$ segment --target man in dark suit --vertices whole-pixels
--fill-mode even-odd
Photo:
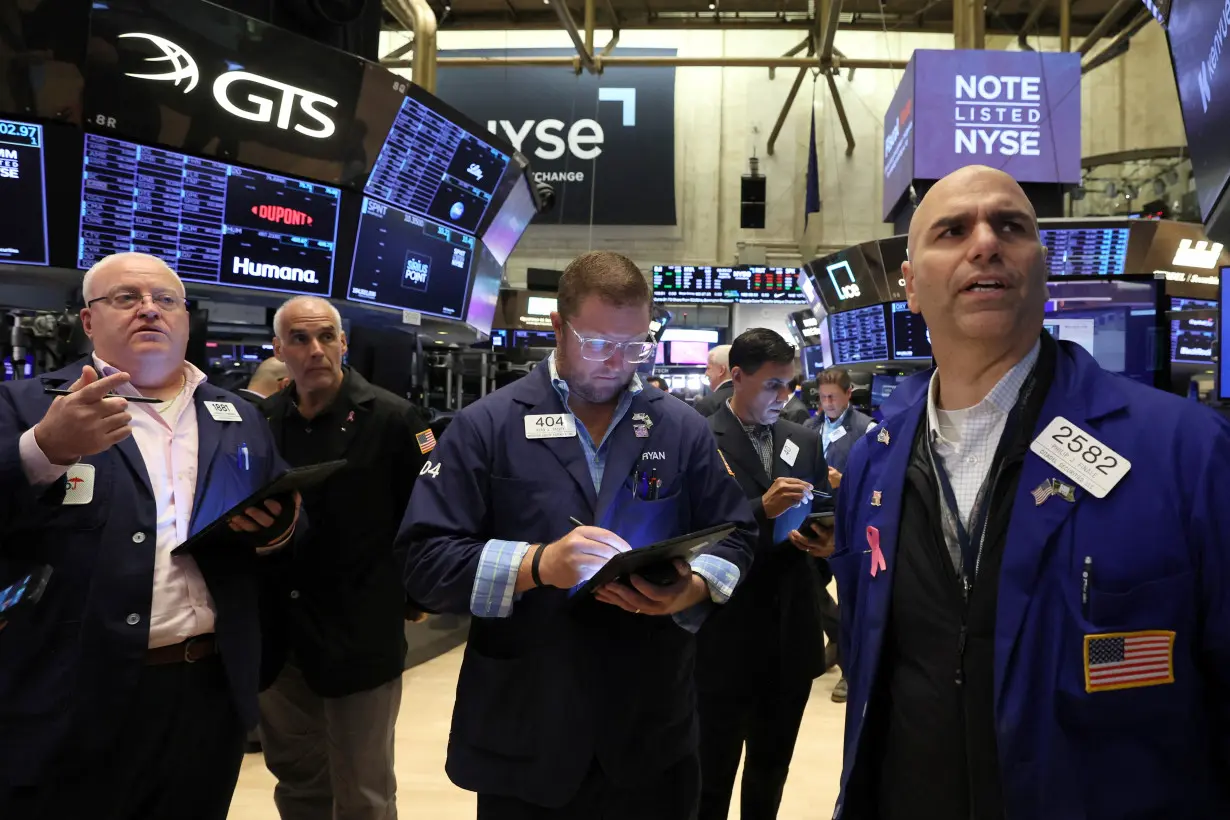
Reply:
[[[708,419],[726,464],[751,504],[760,529],[754,566],[725,609],[713,615],[700,634],[696,677],[699,694],[702,776],[701,820],[726,820],[736,772],[746,744],[741,796],[741,820],[771,820],[776,817],[799,728],[814,678],[826,670],[820,608],[822,591],[816,563],[831,551],[831,527],[817,531],[804,523],[809,512],[830,507],[826,466],[818,434],[779,417],[788,397],[794,359],[793,347],[771,329],[752,329],[739,336],[730,348],[733,394],[727,405]]]
[[[230,520],[233,544],[214,544],[192,555],[173,556],[171,550],[285,470],[264,421],[252,406],[227,392],[209,386],[203,373],[183,359],[190,331],[182,284],[166,264],[151,255],[124,253],[100,261],[84,276],[82,326],[95,347],[92,356],[39,379],[0,386],[0,578],[14,577],[32,566],[51,565],[53,572],[38,606],[0,634],[0,817],[224,820],[239,771],[246,727],[256,724],[260,648],[256,570],[265,555],[290,541],[298,505],[272,502]],[[52,397],[44,386],[67,387],[72,395]],[[124,396],[154,398],[156,403],[129,402]]]
[[[709,417],[725,406],[733,391],[729,361],[730,345],[720,345],[710,350],[705,375],[708,381],[711,392],[694,403],[693,408],[703,416]]]
[[[258,405],[271,396],[284,388],[290,379],[286,365],[275,357],[270,357],[259,364],[247,386],[236,391],[236,393],[250,402]]]
[[[347,467],[303,495],[304,509],[313,525],[292,552],[276,558],[267,579],[265,682],[272,685],[261,693],[261,728],[266,764],[279,781],[273,797],[283,820],[337,817],[346,820],[393,820],[397,817],[394,730],[402,695],[402,675],[406,652],[404,619],[407,609],[401,568],[392,546],[416,480],[436,440],[429,427],[406,400],[368,382],[359,372],[342,365],[347,343],[336,308],[323,298],[306,296],[290,299],[274,314],[275,355],[285,362],[294,381],[262,404],[281,455],[294,467],[346,458]]]
[[[802,377],[796,374],[789,383],[788,388],[790,392],[789,398],[780,415],[782,419],[801,425],[806,425],[812,418],[810,411],[800,396],[799,389],[802,382]]]

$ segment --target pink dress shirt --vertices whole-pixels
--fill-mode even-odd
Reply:
[[[198,422],[192,395],[207,376],[188,362],[184,362],[185,388],[169,405],[129,404],[132,434],[142,456],[156,503],[156,539],[149,641],[150,649],[170,645],[214,631],[215,608],[204,579],[192,556],[171,556],[172,549],[187,539],[194,500],[198,462]],[[19,444],[24,473],[32,484],[47,485],[63,477],[70,465],[52,465],[35,440],[32,428],[22,435]],[[98,371],[103,377],[120,371],[95,357]],[[125,385],[118,393],[139,394],[131,385]]]

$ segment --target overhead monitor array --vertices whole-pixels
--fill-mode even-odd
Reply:
[[[781,304],[806,304],[806,298],[799,285],[799,268],[756,266],[659,265],[653,267],[653,293],[655,301],[664,302],[714,304],[769,302]]]
[[[5,214],[0,223],[0,261],[13,264],[48,265],[47,205],[45,179],[44,133],[41,125],[10,120],[0,120],[0,202],[4,202]]]

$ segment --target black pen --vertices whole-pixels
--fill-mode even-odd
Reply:
[[[1088,621],[1089,615],[1089,588],[1091,576],[1092,560],[1091,556],[1086,556],[1084,560],[1084,567],[1082,575],[1082,587],[1081,596],[1083,617]]]
[[[109,393],[104,397],[109,398],[121,398],[134,403],[162,403],[164,400],[152,397],[148,397],[136,395],[122,395]],[[64,396],[70,396],[77,392],[65,389],[44,387],[44,393],[49,395]]]
[[[569,519],[571,523],[575,525],[576,527],[580,527],[585,526],[581,521],[574,517],[570,517]]]
[[[651,476],[649,480],[649,500],[657,500],[658,496],[659,481],[656,475],[656,467],[651,470]]]

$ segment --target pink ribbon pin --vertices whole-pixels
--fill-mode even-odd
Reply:
[[[353,410],[348,413],[348,415],[346,419],[347,422],[353,422],[354,420],[354,412]]]
[[[887,569],[885,560],[880,545],[880,535],[878,529],[873,526],[867,526],[867,539],[870,547],[871,559],[870,575],[874,578],[879,571]]]

